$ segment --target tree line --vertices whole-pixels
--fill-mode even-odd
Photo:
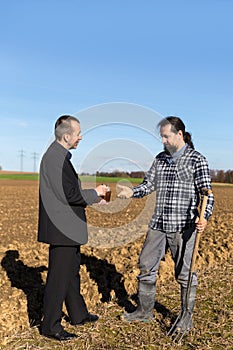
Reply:
[[[226,183],[228,183],[233,184],[233,170],[226,170],[228,171],[220,170],[210,170],[210,172],[211,178],[213,182]]]
[[[115,170],[117,171],[109,172],[99,172],[97,171],[95,175],[98,177],[111,177],[130,178],[144,178],[145,174],[145,172],[141,171],[137,171],[127,172],[121,171]],[[210,170],[210,175],[213,183],[214,182],[225,183],[229,183],[233,184],[233,170],[226,170],[228,171],[220,170]]]
[[[115,170],[116,171],[110,172],[98,172],[97,170],[96,175],[98,177],[112,177],[129,178],[144,178],[145,174],[145,172],[141,171],[137,171],[127,172]]]

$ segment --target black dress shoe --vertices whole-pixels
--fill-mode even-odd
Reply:
[[[46,337],[61,341],[66,341],[71,340],[77,337],[78,336],[72,333],[70,333],[64,330],[61,330],[63,331],[53,334],[42,334]]]
[[[87,323],[91,323],[95,322],[100,318],[96,315],[94,315],[89,313],[87,317],[82,320],[81,322],[77,323],[73,324],[75,323],[70,323],[73,325],[81,326]]]

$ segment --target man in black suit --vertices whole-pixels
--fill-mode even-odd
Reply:
[[[69,150],[77,148],[78,144],[82,138],[79,120],[72,116],[65,115],[60,117],[56,122],[55,127],[55,140],[49,147],[43,156],[40,167],[39,210],[38,235],[38,241],[49,244],[49,257],[48,272],[45,290],[43,311],[44,315],[41,330],[42,335],[59,340],[68,340],[77,336],[75,334],[66,332],[61,324],[63,302],[65,302],[71,325],[82,325],[88,322],[94,322],[98,320],[98,316],[90,314],[87,309],[85,302],[80,292],[80,278],[79,274],[80,266],[80,245],[84,244],[88,241],[88,236],[85,209],[86,206],[101,201],[106,192],[106,186],[102,185],[98,186],[94,189],[89,189],[83,190],[79,179],[70,161],[71,155]]]

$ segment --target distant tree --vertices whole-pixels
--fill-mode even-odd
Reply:
[[[211,168],[210,172],[211,180],[214,182],[216,182],[216,170],[212,170]]]
[[[97,177],[115,177],[128,178],[130,177],[130,173],[129,172],[125,172],[117,170],[110,172],[101,172],[97,171],[96,174]]]
[[[144,178],[145,174],[145,172],[141,171],[134,171],[130,173],[130,177],[133,178]]]
[[[82,173],[78,175],[83,176],[90,176],[93,175],[88,172],[82,172]]]
[[[225,172],[225,177],[224,182],[229,183],[233,183],[233,170],[229,170]]]
[[[224,183],[225,178],[225,174],[224,170],[218,170],[217,173],[216,178],[216,182]]]

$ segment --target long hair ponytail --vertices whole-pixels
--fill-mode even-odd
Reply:
[[[193,150],[194,148],[194,146],[191,135],[189,132],[185,132],[183,136],[184,136],[184,140],[186,144],[187,143]]]

